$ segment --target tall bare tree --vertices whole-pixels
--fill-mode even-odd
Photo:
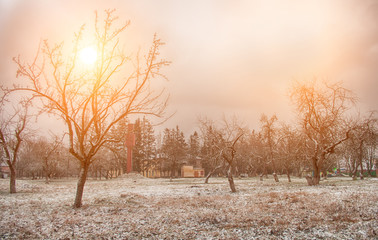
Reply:
[[[264,137],[266,147],[267,151],[267,155],[270,163],[271,163],[273,171],[273,175],[276,182],[280,182],[279,181],[277,174],[277,168],[274,154],[276,149],[276,137],[277,133],[276,129],[274,125],[277,121],[278,119],[275,114],[271,117],[269,118],[264,114],[263,113],[260,119],[262,136]]]
[[[223,128],[222,130],[226,140],[226,145],[221,151],[221,155],[224,160],[227,164],[227,176],[229,183],[230,188],[232,192],[236,192],[236,189],[233,178],[233,171],[235,167],[235,159],[237,151],[237,145],[236,145],[239,140],[244,134],[243,128],[238,120],[236,116],[234,116],[230,119],[227,119],[226,116],[223,116]]]
[[[233,178],[233,173],[235,165],[235,161],[237,150],[237,143],[244,133],[238,122],[236,117],[234,117],[230,120],[224,116],[222,121],[223,125],[222,128],[217,128],[213,122],[205,119],[200,120],[201,125],[201,129],[204,139],[205,145],[208,141],[209,146],[208,144],[207,148],[208,156],[211,160],[211,167],[209,172],[206,178],[205,183],[207,183],[210,176],[218,169],[225,167],[227,176],[229,182],[230,188],[232,192],[236,192],[236,189]]]
[[[126,55],[123,49],[121,38],[130,22],[119,24],[113,10],[106,10],[104,20],[100,20],[96,13],[93,32],[94,39],[89,40],[84,36],[85,30],[83,25],[75,35],[71,51],[65,48],[63,43],[51,46],[47,40],[43,42],[33,62],[25,64],[20,57],[14,59],[18,69],[18,76],[24,77],[27,84],[14,87],[11,91],[27,91],[35,98],[40,98],[42,103],[41,107],[58,116],[64,121],[68,135],[69,151],[80,163],[81,168],[78,181],[74,207],[78,208],[82,206],[82,198],[89,167],[94,161],[96,153],[107,143],[113,141],[110,132],[118,122],[133,114],[151,114],[159,117],[163,116],[167,98],[163,90],[157,90],[153,88],[151,82],[161,77],[166,78],[159,72],[162,67],[169,65],[168,61],[159,58],[159,49],[164,43],[154,35],[151,48],[142,59],[140,51],[133,55]],[[91,65],[78,62],[83,50],[89,42],[93,43],[98,59]]]
[[[360,166],[360,178],[363,179],[364,177],[364,169],[363,167],[364,163],[364,159],[369,159],[369,146],[371,141],[375,139],[373,137],[376,133],[376,126],[377,120],[374,116],[374,112],[367,117],[363,118],[359,118],[356,122],[352,132],[351,132],[349,140],[349,145],[355,158],[353,169],[354,169],[353,174],[352,172],[354,180],[357,176],[357,171]]]
[[[248,148],[249,158],[248,169],[249,173],[253,175],[254,176],[258,174],[259,176],[260,174],[260,180],[263,181],[263,176],[266,175],[266,167],[267,163],[266,158],[266,154],[264,150],[263,138],[261,132],[258,132],[254,130],[252,130],[248,135]]]
[[[220,155],[220,149],[223,149],[225,146],[225,140],[223,134],[220,129],[216,127],[214,122],[206,118],[198,119],[201,133],[202,143],[201,152],[201,156],[203,159],[203,163],[206,171],[205,183],[209,183],[209,178],[215,173],[222,168],[225,167],[224,161]]]
[[[291,182],[290,173],[296,168],[300,173],[301,164],[302,166],[302,161],[300,161],[304,158],[305,142],[306,140],[304,135],[299,131],[295,129],[289,125],[283,124],[279,130],[279,137],[277,142],[278,148],[278,152],[280,164],[286,172],[287,176],[289,182]]]
[[[345,125],[345,114],[356,100],[353,93],[349,90],[343,87],[341,83],[328,83],[324,82],[321,84],[316,80],[305,82],[295,82],[291,90],[291,99],[297,105],[298,116],[302,129],[308,138],[312,143],[311,158],[314,174],[313,178],[310,178],[309,185],[315,185],[319,184],[320,178],[320,172],[328,157],[335,152],[335,148],[340,144],[349,138],[350,128]]]
[[[28,109],[30,105],[30,101],[22,101],[8,113],[6,112],[4,104],[4,97],[0,104],[0,144],[2,148],[4,157],[6,162],[9,167],[10,171],[10,193],[16,193],[16,181],[17,175],[16,170],[16,166],[21,145],[24,139],[27,125],[31,117],[28,113]]]
[[[227,176],[229,183],[230,188],[232,192],[237,192],[233,178],[233,173],[232,173],[234,165],[234,161],[236,156],[236,144],[241,137],[242,137],[243,133],[239,133],[239,134],[233,141],[228,143],[228,146],[221,151],[221,155],[227,164],[228,164],[227,169]]]
[[[55,137],[52,139],[48,139],[44,137],[39,136],[35,137],[30,137],[25,141],[25,145],[21,154],[20,158],[20,163],[25,166],[18,166],[17,169],[18,170],[29,172],[40,172],[45,178],[45,183],[48,184],[50,179],[53,175],[57,175],[58,171],[57,171],[60,167],[62,165],[60,156],[60,151],[62,147],[62,138]],[[29,169],[25,169],[26,166]]]

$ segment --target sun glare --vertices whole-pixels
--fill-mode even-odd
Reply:
[[[79,54],[80,59],[83,63],[88,64],[92,64],[96,61],[97,57],[97,53],[96,50],[91,47],[87,47],[83,49],[82,49]]]

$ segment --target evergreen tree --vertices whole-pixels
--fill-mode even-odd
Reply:
[[[127,152],[125,144],[129,121],[127,119],[123,119],[117,123],[117,127],[112,130],[111,129],[111,134],[113,141],[109,142],[105,147],[112,151],[116,157],[120,167],[122,168],[123,172],[126,172],[127,168]]]
[[[188,151],[189,159],[189,164],[194,165],[196,165],[196,161],[200,154],[200,139],[198,134],[196,131],[190,136],[189,141],[189,147]]]
[[[170,129],[166,128],[164,131],[163,141],[161,150],[169,165],[170,165],[171,179],[174,177],[176,171],[178,171],[179,167],[179,163],[182,162],[183,158],[185,157],[187,146],[184,136],[183,132],[180,130],[178,126],[175,127],[177,128]]]
[[[133,167],[134,171],[138,171],[139,172],[145,170],[151,163],[154,159],[156,154],[156,140],[153,127],[150,121],[144,117],[142,120],[138,118],[135,123],[134,127],[135,139],[135,146],[133,150]]]

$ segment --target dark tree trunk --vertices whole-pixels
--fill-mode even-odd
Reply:
[[[288,182],[292,182],[291,181],[290,173],[288,169],[286,169],[287,174]]]
[[[357,167],[356,170],[353,172],[352,177],[353,180],[357,180]]]
[[[172,163],[171,167],[170,182],[172,182],[174,177],[176,165],[175,161],[173,162]]]
[[[45,173],[45,183],[48,184],[49,182],[49,171],[48,160],[46,157],[44,160],[45,167],[44,165],[43,169]]]
[[[360,175],[360,179],[363,180],[364,178],[364,172],[363,165],[361,162],[360,167],[361,170]]]
[[[16,193],[16,172],[13,166],[10,166],[10,191],[11,195],[12,193]]]
[[[363,149],[362,150],[363,143],[360,143],[359,150],[360,151],[359,156],[359,162],[361,171],[360,174],[360,179],[363,180],[364,178],[364,172],[362,159]]]
[[[314,174],[313,181],[314,185],[318,185],[320,182],[320,169],[317,165],[317,163],[314,168]]]
[[[309,186],[316,185],[318,185],[320,181],[320,168],[318,160],[319,159],[315,157],[314,156],[312,160],[313,166],[313,177],[307,176],[306,177],[307,181]],[[311,178],[311,182],[310,180]]]
[[[87,179],[88,169],[89,167],[86,165],[82,166],[81,166],[80,172],[79,175],[79,179],[77,185],[76,198],[75,196],[74,208],[80,208],[82,205],[82,199],[84,188],[85,183]]]
[[[229,184],[230,186],[231,192],[234,192],[232,193],[236,192],[236,188],[234,182],[232,174],[232,167],[233,166],[229,165],[227,173],[228,177]]]

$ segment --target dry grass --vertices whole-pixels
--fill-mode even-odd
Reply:
[[[80,209],[72,209],[76,180],[55,181],[47,185],[42,181],[22,180],[18,181],[18,194],[8,195],[8,180],[0,180],[0,204],[1,218],[0,239],[7,239],[262,239],[373,239],[378,237],[378,180],[351,181],[345,178],[336,178],[323,181],[320,186],[308,187],[304,179],[293,179],[293,183],[288,183],[283,180],[276,184],[272,178],[261,182],[257,179],[236,179],[238,192],[234,194],[230,193],[226,179],[210,179],[210,184],[203,184],[201,179],[177,179],[172,182],[162,179],[123,178],[107,181],[87,181],[84,194],[84,206]]]

